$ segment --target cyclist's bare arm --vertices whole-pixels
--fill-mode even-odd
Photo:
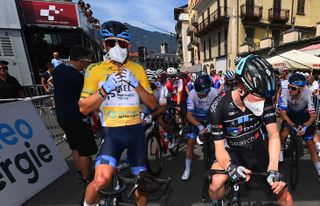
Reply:
[[[292,127],[295,125],[288,116],[287,113],[287,111],[285,110],[280,110],[280,114],[283,120],[284,120]]]
[[[187,118],[188,122],[194,125],[195,126],[197,126],[201,123],[199,122],[194,118],[193,113],[194,112],[187,112]]]
[[[136,91],[140,97],[140,98],[143,103],[144,104],[151,109],[154,110],[157,108],[157,100],[155,96],[149,93],[139,84],[135,89],[136,89]]]
[[[271,123],[266,125],[266,130],[267,128],[269,142],[268,146],[269,160],[268,171],[273,170],[279,171],[278,170],[278,166],[280,154],[280,146],[281,144],[280,137],[277,124],[275,123]]]
[[[164,106],[160,106],[156,111],[151,114],[153,119],[157,119],[165,113],[166,109],[166,107]]]
[[[89,96],[85,98],[80,98],[79,103],[78,102],[79,106],[80,112],[85,115],[87,115],[97,110],[100,106],[103,101],[103,99],[98,95],[100,94],[96,93],[94,94]],[[103,95],[107,96],[106,95],[102,89],[100,89],[100,91]]]
[[[231,164],[230,159],[229,153],[226,151],[225,146],[225,140],[223,139],[221,140],[215,140],[214,142],[215,148],[215,152],[216,158],[221,167],[226,171],[227,171],[228,166]]]

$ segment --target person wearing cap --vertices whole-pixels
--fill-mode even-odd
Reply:
[[[4,60],[1,60],[0,63],[0,99],[17,98],[24,98],[25,96],[23,89],[21,85],[15,77],[11,76],[8,72],[8,62]]]

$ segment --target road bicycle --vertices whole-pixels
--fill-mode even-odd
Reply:
[[[203,133],[199,133],[199,138],[203,143],[203,150],[202,148],[203,153],[204,163],[204,167],[205,171],[209,170],[215,159],[215,152],[214,143],[212,137],[212,136],[209,132],[205,132]],[[201,124],[205,126],[207,126],[208,122],[206,121],[201,121]]]
[[[131,206],[136,205],[135,203],[134,194],[136,190],[148,194],[148,198],[153,195],[158,197],[162,199],[166,198],[168,189],[171,182],[171,177],[163,178],[158,178],[148,174],[141,175],[135,176],[130,176],[125,172],[121,170],[117,170],[118,171],[114,173],[113,182],[112,186],[110,191],[110,187],[105,190],[98,191],[102,197],[98,205],[101,206]]]
[[[181,117],[176,114],[177,107],[168,107],[172,110],[169,113],[169,124],[171,125],[174,132],[174,140],[170,141],[175,141],[176,145],[172,148],[169,149],[169,141],[166,137],[164,131],[160,129],[159,124],[155,121],[148,125],[146,125],[147,129],[146,130],[146,137],[147,151],[148,163],[147,165],[149,173],[157,177],[161,172],[165,156],[169,150],[172,156],[176,156],[182,143],[182,139],[186,131],[183,126],[180,119]]]
[[[241,186],[243,183],[248,190],[249,186],[249,182],[234,183],[229,180],[225,183],[225,196],[219,201],[219,205],[224,206],[240,206],[242,205],[240,191],[241,193]],[[227,176],[227,172],[223,170],[219,170],[211,169],[205,173],[204,182],[204,184],[208,185],[211,183],[212,179],[212,175],[219,174],[226,174]],[[254,176],[255,177],[267,179],[268,173],[266,172],[259,173],[253,171],[250,175],[252,180]],[[262,204],[264,205],[278,205],[276,200],[276,196],[270,191],[272,197],[272,201],[269,201]],[[202,195],[202,202],[204,202],[209,199],[208,195],[207,193],[205,197],[203,193]]]
[[[164,156],[167,152],[168,150],[168,146],[169,142],[165,139],[164,131],[161,131],[157,122],[153,121],[149,126],[146,132],[147,155],[148,160],[147,163],[148,172],[154,176],[158,176],[161,172],[164,160]]]
[[[303,153],[302,143],[303,141],[303,137],[297,135],[295,131],[291,130],[289,135],[284,145],[284,157],[288,160],[289,168],[289,182],[290,188],[294,191],[298,185],[300,169],[300,159]]]
[[[181,108],[174,106],[169,106],[171,105],[167,106],[167,107],[169,115],[169,124],[171,125],[172,129],[174,132],[174,136],[175,136],[173,140],[168,140],[171,141],[175,141],[175,145],[174,147],[170,149],[170,153],[174,156],[175,156],[178,154],[179,150],[182,145],[182,141],[185,134],[187,133],[188,127],[185,120],[183,120],[183,118],[181,115]]]

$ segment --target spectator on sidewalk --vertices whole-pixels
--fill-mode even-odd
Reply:
[[[51,61],[52,65],[53,63],[54,68],[55,68],[62,63],[64,62],[60,59],[60,56],[58,52],[53,52],[53,59]]]
[[[76,169],[81,176],[82,180],[86,181],[88,177],[89,169],[91,165],[91,156],[97,153],[97,147],[89,119],[80,113],[78,103],[83,85],[84,81],[84,77],[81,73],[91,62],[91,51],[81,46],[74,46],[70,52],[70,61],[65,64],[61,64],[56,67],[52,73],[54,86],[54,94],[56,110],[56,113],[59,124],[64,131],[66,135],[69,146],[72,151],[72,156]]]
[[[54,67],[52,63],[48,63],[46,64],[47,72],[46,70],[43,74],[42,72],[41,78],[41,82],[44,89],[47,94],[52,94],[53,92],[53,85],[51,81],[49,80],[52,80],[52,74]]]
[[[23,88],[16,78],[12,76],[8,73],[8,61],[2,60],[0,62],[0,99],[15,98],[24,98],[25,96],[23,89]]]

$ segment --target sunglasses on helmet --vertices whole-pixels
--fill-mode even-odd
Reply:
[[[115,39],[106,39],[105,42],[106,46],[110,47],[114,47],[116,43],[117,42],[120,47],[123,48],[127,48],[129,47],[129,43],[126,41],[119,40]]]

